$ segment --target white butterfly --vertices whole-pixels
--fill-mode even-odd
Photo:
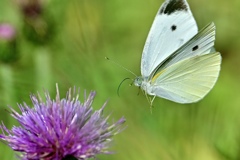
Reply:
[[[159,9],[151,28],[144,47],[141,62],[141,75],[134,80],[134,84],[142,88],[146,94],[154,96],[151,101],[151,105],[156,96],[180,103],[192,103],[201,100],[213,87],[216,82],[220,71],[221,55],[213,49],[215,37],[215,27],[214,23],[211,23],[198,32],[197,25],[186,0],[166,0]]]

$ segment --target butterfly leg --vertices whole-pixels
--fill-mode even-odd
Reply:
[[[151,97],[146,94],[148,93],[145,93],[147,100],[150,105],[150,109],[152,114],[153,103],[154,99],[155,99],[156,95],[152,97],[154,98],[151,98]]]
[[[156,96],[153,96],[153,98],[149,97],[151,96],[147,96],[148,101],[150,105],[150,111],[152,114],[152,110],[154,106],[153,107],[153,102]]]
[[[155,100],[156,95],[154,95],[150,102],[152,108],[153,104],[152,106],[154,100]]]

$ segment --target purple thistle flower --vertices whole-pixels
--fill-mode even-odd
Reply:
[[[123,129],[122,125],[125,121],[125,118],[121,118],[116,122],[110,125],[107,121],[110,116],[104,117],[103,114],[103,110],[106,104],[106,103],[98,111],[93,111],[92,105],[96,92],[91,92],[87,98],[85,93],[84,103],[78,99],[79,95],[75,93],[75,88],[73,93],[70,88],[65,98],[60,99],[59,91],[57,86],[57,91],[56,100],[51,100],[49,93],[45,91],[46,102],[44,102],[40,96],[30,95],[34,107],[30,108],[26,103],[18,105],[22,113],[20,114],[16,112],[12,107],[11,109],[11,115],[22,125],[18,127],[14,126],[10,131],[4,124],[0,125],[3,134],[0,134],[0,139],[6,141],[12,149],[22,153],[19,158],[26,160],[56,160],[69,159],[66,157],[70,157],[82,160],[94,157],[98,154],[108,154],[112,153],[108,151],[109,143],[114,135],[118,134]]]
[[[0,26],[0,39],[5,40],[9,40],[7,41],[14,39],[16,35],[16,33],[15,28],[11,25],[7,23],[1,23]]]

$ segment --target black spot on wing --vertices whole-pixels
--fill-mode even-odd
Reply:
[[[192,51],[195,51],[199,48],[197,44],[196,47],[195,45],[192,49]]]
[[[169,0],[163,4],[160,9],[159,14],[165,14],[169,15],[175,12],[180,11],[187,11],[188,9],[187,5],[185,0]]]
[[[171,28],[172,31],[174,31],[178,28],[177,27],[176,25],[172,25]]]

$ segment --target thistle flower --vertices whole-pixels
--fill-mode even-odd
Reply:
[[[116,122],[110,125],[107,121],[110,116],[104,117],[103,112],[106,103],[98,111],[93,111],[92,104],[96,93],[91,91],[88,97],[85,95],[84,102],[82,102],[77,98],[79,97],[74,88],[73,93],[70,88],[65,98],[60,99],[59,91],[57,86],[57,91],[56,100],[51,100],[49,93],[45,91],[46,102],[44,102],[40,96],[30,95],[33,104],[33,108],[29,107],[26,103],[18,105],[22,113],[18,113],[11,107],[11,116],[15,118],[20,124],[19,128],[15,126],[9,131],[4,124],[0,125],[2,132],[0,135],[0,139],[6,141],[11,148],[15,151],[21,152],[19,158],[26,160],[55,160],[70,159],[72,158],[82,160],[95,157],[98,154],[108,154],[112,153],[108,149],[113,136],[119,133],[123,129],[122,124],[126,121],[123,117]]]
[[[56,25],[54,17],[50,11],[48,9],[47,4],[48,4],[46,0],[14,0],[16,4],[19,8],[21,14],[23,18],[23,25],[22,32],[26,39],[30,42],[36,45],[44,45],[49,43],[55,37],[56,31]]]
[[[17,40],[17,35],[15,27],[9,23],[0,23],[0,62],[4,62],[5,63],[9,62],[13,62],[17,60],[19,58],[19,54],[17,44],[18,44],[16,38]]]
[[[16,34],[15,28],[11,25],[7,23],[1,23],[0,26],[0,39],[9,41],[15,38]]]
[[[20,8],[22,12],[25,17],[30,17],[35,18],[39,16],[40,15],[41,15],[43,8],[43,1],[41,0],[15,0],[16,3]]]

